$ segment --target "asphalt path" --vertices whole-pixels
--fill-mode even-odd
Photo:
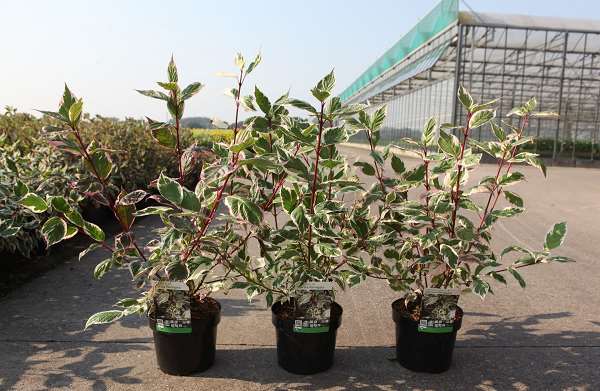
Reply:
[[[276,365],[275,335],[269,310],[261,299],[249,304],[240,291],[218,296],[223,308],[223,317],[219,326],[217,361],[208,371],[192,377],[167,376],[157,369],[151,333],[144,318],[131,317],[116,323],[83,331],[83,324],[90,314],[107,308],[119,298],[134,295],[126,272],[111,273],[100,281],[92,279],[92,269],[105,256],[100,249],[80,261],[72,259],[16,290],[0,301],[0,389],[31,390],[53,389],[76,390],[349,390],[359,389],[372,390],[600,390],[600,291],[600,262],[597,258],[600,246],[600,170],[551,166],[546,180],[536,169],[518,167],[529,179],[513,188],[524,198],[527,211],[522,217],[499,222],[495,229],[494,247],[501,248],[513,243],[540,248],[546,232],[555,222],[568,221],[568,235],[560,254],[574,258],[577,263],[541,265],[522,269],[528,287],[522,290],[513,279],[507,287],[494,285],[495,294],[483,301],[470,294],[459,299],[465,315],[456,346],[452,367],[448,372],[436,375],[414,373],[399,366],[393,359],[394,330],[390,305],[398,296],[380,281],[370,281],[339,295],[337,299],[344,309],[343,322],[338,332],[338,345],[334,367],[326,373],[309,376],[291,375]],[[159,224],[158,220],[146,219],[137,227],[139,236],[149,239]],[[368,153],[361,148],[344,147],[348,157],[366,159]],[[483,165],[474,177],[494,174],[494,165]],[[407,166],[417,164],[415,160],[406,157]]]

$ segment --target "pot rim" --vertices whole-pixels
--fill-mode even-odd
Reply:
[[[276,316],[278,313],[274,311],[276,311],[276,306],[280,307],[283,304],[279,301],[274,303],[271,306],[271,310]],[[340,310],[340,314],[343,313],[343,308],[340,304],[335,301],[333,301],[332,304],[334,306]]]
[[[412,323],[418,325],[419,321],[415,320],[409,316],[410,314],[406,309],[404,305],[404,298],[399,298],[391,303],[392,311],[392,316],[395,323],[399,323],[400,321],[404,321]],[[454,324],[453,322],[455,331],[461,328],[462,324],[462,320],[464,316],[464,312],[462,308],[457,305],[457,310],[455,315]]]
[[[281,307],[282,303],[280,302],[276,302],[271,306],[272,320],[272,324],[277,328],[282,326],[280,325],[287,323],[291,326],[294,320],[293,318],[282,319],[279,315],[279,311],[276,311]],[[330,318],[330,325],[335,329],[339,328],[342,322],[343,308],[339,303],[333,301],[332,306],[336,308],[336,311],[332,311]]]
[[[208,312],[202,313],[207,315],[209,315],[208,316],[201,318],[191,317],[192,321],[195,320],[202,320],[207,319],[213,317],[218,317],[220,322],[220,315],[222,311],[222,306],[220,302],[218,300],[211,297],[212,300],[216,303],[218,307],[218,311],[214,312]],[[156,321],[156,317],[152,314],[149,312],[146,313],[147,318],[155,322]]]

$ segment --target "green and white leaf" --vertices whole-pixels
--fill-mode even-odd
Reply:
[[[62,219],[58,217],[53,216],[44,223],[42,227],[41,232],[46,242],[48,247],[57,243],[65,239],[67,235],[67,223]]]
[[[28,193],[20,199],[19,203],[30,210],[35,213],[42,213],[48,210],[48,205],[45,200],[41,197],[34,193]]]
[[[99,312],[91,316],[87,321],[85,325],[84,329],[86,329],[93,325],[104,324],[110,323],[115,321],[119,319],[123,316],[122,311],[116,310],[110,310],[108,311]]]
[[[181,185],[176,181],[172,179],[161,173],[156,184],[160,194],[166,199],[171,202],[177,205],[181,204],[183,197],[183,189]]]
[[[544,246],[544,248],[548,251],[552,250],[561,246],[563,242],[566,235],[567,229],[566,222],[562,222],[554,225],[553,227],[546,235]]]

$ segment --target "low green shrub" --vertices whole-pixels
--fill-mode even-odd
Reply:
[[[97,116],[88,120],[82,121],[81,126],[82,135],[87,138],[96,140],[100,144],[116,152],[111,155],[114,165],[114,171],[111,177],[111,182],[118,187],[128,191],[140,188],[144,188],[164,170],[168,173],[174,175],[177,171],[177,165],[168,149],[160,145],[153,139],[145,121],[128,118],[124,120],[119,120]],[[182,132],[183,139],[182,144],[187,147],[193,143],[189,132]]]
[[[39,138],[40,130],[43,126],[50,123],[27,113],[20,113],[14,108],[6,105],[4,113],[0,114],[0,135],[4,136],[3,145],[19,142],[18,149],[23,152],[29,152],[37,145],[35,141]]]
[[[45,220],[45,216],[36,214],[18,203],[30,192],[45,194],[61,195],[76,205],[82,198],[70,185],[88,174],[80,171],[68,158],[42,140],[33,137],[15,141],[6,132],[0,136],[0,253],[19,254],[25,257],[29,258],[39,249],[42,242],[42,237],[39,231],[41,221]],[[35,154],[29,151],[35,149]]]
[[[79,157],[59,150],[49,143],[48,136],[42,129],[56,125],[58,121],[47,116],[39,118],[30,114],[17,112],[14,108],[6,107],[4,113],[0,115],[0,253],[17,254],[29,258],[41,249],[42,237],[39,231],[41,222],[46,216],[35,214],[18,203],[20,198],[30,191],[43,196],[52,195],[60,195],[66,197],[71,204],[79,204],[83,209],[98,206],[84,200],[83,195],[71,187],[71,183],[80,183],[85,181],[89,174],[79,163]],[[85,115],[81,122],[81,131],[84,137],[96,140],[108,149],[112,150],[113,172],[110,178],[110,184],[128,191],[141,188],[146,189],[149,183],[163,171],[169,175],[177,173],[177,163],[168,149],[158,144],[153,138],[145,121],[128,118],[123,120],[98,116],[92,117]],[[182,145],[186,148],[194,142],[191,131],[181,129]]]
[[[595,156],[600,155],[600,145],[587,140],[578,140],[574,142],[573,140],[558,140],[557,151],[560,153],[564,153],[568,154],[572,153],[574,147],[577,156],[585,157],[589,157],[593,149]],[[524,146],[523,149],[525,151],[538,153],[543,156],[551,156],[554,149],[554,140],[547,138],[539,138],[541,139],[536,139],[531,143]]]

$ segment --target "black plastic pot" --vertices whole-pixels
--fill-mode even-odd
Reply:
[[[453,331],[448,333],[431,333],[419,332],[418,327],[418,322],[412,319],[404,304],[404,299],[398,299],[392,303],[392,309],[393,317],[396,327],[396,349],[397,361],[404,367],[416,372],[439,373],[448,370],[451,364],[453,351],[457,332],[461,327],[463,312],[459,306],[456,312],[456,317],[453,326]]]
[[[149,316],[149,323],[150,327],[153,331],[156,355],[159,367],[164,373],[182,376],[188,375],[206,370],[214,363],[216,347],[217,327],[220,320],[220,314],[221,306],[217,301],[219,311],[215,312],[200,314],[200,318],[192,317],[192,332],[188,334],[174,334],[161,332],[156,330],[156,321],[153,317]]]
[[[293,331],[294,319],[281,316],[282,310],[282,306],[279,302],[272,306],[272,323],[276,327],[277,353],[278,363],[281,367],[289,372],[297,374],[312,374],[324,371],[330,368],[333,364],[336,341],[337,330],[341,323],[341,319],[343,310],[341,306],[334,302],[332,304],[329,331],[322,333],[298,333]]]

